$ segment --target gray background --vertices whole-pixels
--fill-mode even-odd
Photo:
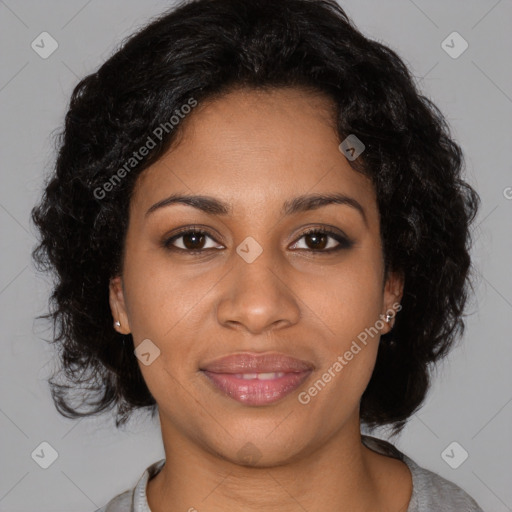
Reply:
[[[0,272],[1,350],[0,367],[0,512],[91,512],[125,489],[134,485],[147,465],[163,457],[159,426],[138,414],[124,431],[117,431],[110,417],[72,421],[59,416],[53,405],[45,379],[54,367],[52,347],[42,339],[50,334],[44,324],[33,319],[45,311],[50,279],[35,273],[29,256],[35,242],[34,229],[29,223],[29,212],[41,192],[43,177],[54,161],[52,133],[61,126],[71,91],[79,78],[91,72],[108,57],[119,42],[149,18],[171,5],[169,1],[40,1],[0,0],[0,29],[2,48],[0,69],[1,145],[0,238],[2,261]],[[470,306],[465,337],[436,373],[436,379],[424,407],[414,415],[396,445],[419,463],[467,489],[486,511],[512,511],[512,435],[511,341],[512,291],[511,252],[512,176],[510,158],[512,95],[512,73],[510,63],[512,4],[510,0],[449,1],[403,0],[349,0],[341,2],[358,27],[367,35],[394,48],[410,66],[424,94],[432,98],[444,112],[466,154],[468,179],[481,194],[482,206],[477,222],[473,254],[478,270],[476,298]],[[49,32],[60,46],[48,59],[42,59],[31,47],[31,42],[43,31]],[[48,441],[60,456],[48,469],[41,469],[30,456],[42,441]],[[448,466],[440,454],[455,440],[470,454],[467,460],[455,470]],[[462,55],[454,60],[443,49],[440,43],[455,30],[470,44]]]

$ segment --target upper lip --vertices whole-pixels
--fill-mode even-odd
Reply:
[[[240,354],[233,354],[214,360],[199,369],[215,373],[228,373],[232,374],[247,373],[265,373],[282,372],[287,373],[308,371],[314,369],[314,365],[312,363],[294,358],[283,354],[275,353],[257,354],[244,352]]]

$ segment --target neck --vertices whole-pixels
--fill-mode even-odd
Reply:
[[[282,512],[338,510],[355,512],[381,509],[388,498],[386,487],[380,474],[383,468],[382,456],[366,448],[361,442],[358,418],[323,443],[321,447],[299,453],[294,459],[280,465],[261,467],[241,465],[216,453],[212,453],[170,427],[168,423],[161,422],[166,462],[159,474],[149,481],[147,489],[148,501],[152,512],[167,512],[171,510],[225,512],[244,510],[248,512],[271,512],[278,510]]]

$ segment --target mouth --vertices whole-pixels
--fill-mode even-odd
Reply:
[[[243,404],[253,406],[260,406],[277,402],[294,391],[307,379],[314,369],[313,364],[305,361],[299,360],[283,354],[266,354],[262,355],[247,353],[228,356],[212,362],[200,369],[213,387],[227,396]]]

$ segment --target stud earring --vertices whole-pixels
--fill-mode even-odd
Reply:
[[[392,318],[392,315],[388,313],[387,315],[386,313],[386,322],[389,323]]]
[[[120,327],[121,325],[121,323],[120,322],[116,320],[114,324],[116,327]]]

